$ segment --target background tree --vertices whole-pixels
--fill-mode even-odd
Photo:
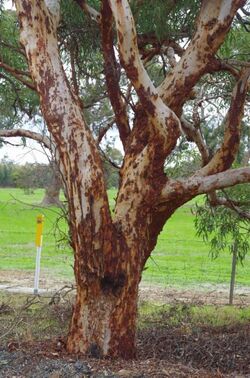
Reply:
[[[129,358],[135,355],[136,314],[138,287],[144,265],[153,250],[162,227],[178,207],[199,194],[214,192],[219,189],[250,181],[250,168],[230,169],[239,149],[241,133],[241,122],[248,89],[249,63],[242,59],[230,62],[218,52],[230,30],[244,27],[248,12],[243,0],[208,2],[210,1],[170,2],[132,1],[133,16],[128,1],[61,1],[37,1],[16,0],[21,39],[27,58],[32,79],[40,100],[41,109],[48,128],[54,151],[55,158],[59,167],[68,203],[71,240],[75,259],[74,269],[77,287],[76,301],[66,347],[72,352],[89,353],[96,356],[109,355]],[[114,213],[111,217],[105,185],[102,160],[97,143],[111,126],[116,126],[125,153],[120,173],[119,187]],[[93,128],[88,126],[84,98],[96,82],[108,95],[112,108],[114,120],[105,125],[97,136]],[[176,178],[166,174],[166,163],[181,142],[181,137],[196,146],[200,164],[193,166],[188,177]],[[229,101],[224,103],[226,108],[218,123],[210,124],[201,118],[197,106],[211,94],[211,90],[224,86]],[[204,136],[211,125],[218,141],[215,149],[211,149]],[[101,108],[102,95],[97,102],[91,101],[93,111]],[[241,22],[232,22],[241,7],[243,14]],[[221,72],[226,72],[231,81],[219,80]],[[12,67],[5,65],[4,69],[11,73]],[[215,132],[219,129],[223,130],[221,137]],[[97,75],[96,64],[101,68]],[[108,111],[112,109],[105,100]],[[81,15],[77,5],[84,11]],[[115,24],[117,37],[113,34]],[[102,83],[106,79],[106,90]]]
[[[0,186],[3,187],[11,187],[15,185],[14,176],[13,178],[14,166],[12,161],[11,161],[6,157],[5,157],[1,160],[0,167]]]

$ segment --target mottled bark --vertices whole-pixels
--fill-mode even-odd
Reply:
[[[81,352],[99,358],[108,355],[114,357],[121,356],[126,359],[135,357],[136,350],[135,345],[135,339],[137,308],[137,302],[139,278],[134,271],[134,274],[127,277],[123,274],[115,282],[112,276],[106,276],[101,281],[93,277],[87,282],[85,287],[78,287],[75,308],[71,324],[71,329],[67,344],[69,352]]]
[[[75,96],[66,77],[58,52],[57,29],[59,18],[59,2],[16,0],[21,32],[21,40],[27,54],[31,75],[40,98],[42,111],[55,146],[55,155],[62,177],[69,208],[69,224],[75,260],[74,269],[77,287],[77,295],[67,343],[69,352],[88,353],[97,357],[107,356],[131,358],[135,356],[135,330],[138,288],[143,267],[154,247],[163,225],[179,206],[200,193],[250,180],[249,171],[233,171],[229,174],[219,173],[221,168],[198,174],[186,180],[171,180],[164,174],[164,161],[174,148],[181,131],[181,114],[183,105],[190,96],[193,87],[204,73],[209,71],[216,52],[223,41],[230,26],[234,15],[242,1],[203,1],[194,38],[177,63],[172,60],[173,68],[160,87],[156,88],[150,79],[139,55],[134,22],[128,1],[103,1],[102,15],[97,19],[102,27],[106,80],[117,123],[126,153],[120,175],[120,185],[113,217],[110,213],[99,151],[82,114],[81,104]],[[139,102],[137,106],[134,127],[130,133],[124,104],[121,98],[112,43],[112,13],[116,25],[121,63],[138,96]],[[238,102],[238,106],[231,107],[229,113],[234,116],[235,123],[228,125],[223,148],[229,150],[233,131],[238,130],[242,115],[247,79],[247,74],[237,83],[232,104]],[[201,135],[186,124],[186,133],[190,133],[204,156],[204,164],[208,163],[208,152]],[[85,1],[76,2],[86,11]],[[224,168],[229,168],[233,159]]]

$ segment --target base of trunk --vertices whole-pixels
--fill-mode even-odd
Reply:
[[[138,285],[131,288],[123,288],[119,296],[115,296],[109,293],[97,292],[90,294],[90,288],[86,289],[78,288],[74,310],[67,342],[67,350],[71,353],[79,353],[88,355],[98,358],[106,357],[132,359],[136,357],[136,347],[135,343],[136,337],[136,325]]]

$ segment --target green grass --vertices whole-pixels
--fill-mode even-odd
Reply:
[[[36,229],[36,218],[38,214],[44,214],[45,218],[42,255],[41,264],[41,269],[49,274],[53,272],[53,274],[73,278],[72,266],[73,258],[71,249],[64,242],[57,243],[64,235],[67,235],[67,227],[63,218],[58,221],[58,217],[62,216],[59,209],[55,208],[45,209],[38,206],[43,196],[43,190],[36,190],[34,194],[30,195],[25,195],[22,190],[16,189],[0,189],[0,269],[12,269],[33,270],[35,266],[35,261],[36,249],[34,244]]]
[[[230,327],[242,324],[246,324],[250,322],[250,307],[243,307],[221,306],[207,305],[199,306],[190,304],[166,305],[157,305],[151,302],[142,302],[138,309],[139,313],[138,320],[139,328],[151,327],[154,324],[159,324],[162,326],[166,325],[168,327],[178,327],[188,325],[192,328],[207,327],[217,327],[230,326]]]
[[[194,217],[191,213],[190,208],[190,204],[186,204],[182,208],[178,209],[166,224],[158,239],[157,245],[147,264],[147,269],[144,275],[144,280],[148,282],[155,282],[166,285],[180,286],[201,284],[208,283],[224,284],[229,282],[231,271],[231,257],[228,251],[223,252],[216,260],[211,260],[209,253],[210,247],[197,237],[193,221]],[[237,269],[237,284],[244,285],[250,285],[250,255],[248,254],[245,259],[244,266],[238,264]]]
[[[34,270],[36,249],[34,245],[36,222],[36,216],[41,213],[45,215],[44,235],[41,265],[41,272],[64,278],[73,278],[72,264],[73,258],[70,248],[64,243],[57,243],[62,236],[67,234],[67,227],[64,220],[56,221],[61,212],[57,208],[43,209],[38,206],[43,196],[43,190],[37,190],[31,195],[27,195],[20,189],[0,189],[0,270]],[[190,211],[190,204],[186,204],[175,213],[167,223],[159,237],[156,248],[148,262],[143,275],[143,280],[148,283],[175,286],[190,286],[212,284],[228,284],[230,279],[231,257],[228,252],[222,253],[218,259],[213,260],[208,256],[209,246],[196,236],[193,222],[194,218]],[[237,270],[237,285],[250,285],[250,255],[247,255],[244,266],[238,265]],[[116,195],[116,191],[112,189],[109,193],[110,204],[113,208]],[[55,236],[55,225],[57,226]]]

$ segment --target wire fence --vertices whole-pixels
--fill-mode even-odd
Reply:
[[[223,253],[214,261],[209,255],[209,246],[197,238],[169,238],[164,236],[159,238],[156,248],[147,262],[142,276],[141,291],[146,299],[151,297],[164,302],[183,300],[198,302],[200,301],[226,304],[228,300],[231,271],[231,255],[227,252]],[[14,280],[14,284],[27,284],[32,285],[36,250],[33,242],[35,233],[32,233],[28,230],[18,231],[0,227],[0,283]],[[47,289],[70,283],[74,282],[73,265],[73,255],[71,249],[65,244],[56,243],[53,232],[45,232],[41,262],[41,286]],[[250,304],[250,259],[248,255],[243,266],[238,264],[237,268],[235,292],[235,303],[240,304]],[[14,279],[12,272],[17,272]]]

